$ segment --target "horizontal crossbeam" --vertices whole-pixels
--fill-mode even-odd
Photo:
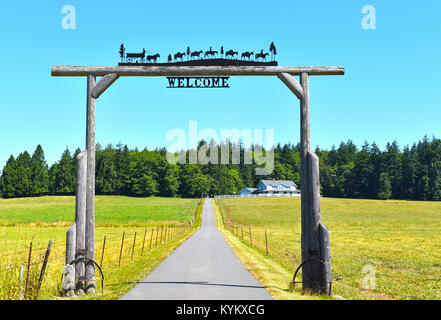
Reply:
[[[119,76],[211,76],[215,75],[236,76],[276,76],[282,73],[294,75],[300,75],[303,73],[310,75],[344,75],[345,71],[344,67],[323,66],[289,67],[259,66],[53,66],[51,72],[52,76],[85,76],[89,75],[102,76],[109,74],[115,74]]]

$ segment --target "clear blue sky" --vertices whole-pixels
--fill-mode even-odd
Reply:
[[[43,145],[48,163],[57,161],[67,146],[72,150],[85,147],[86,79],[82,77],[50,77],[51,65],[117,65],[119,45],[124,42],[128,51],[141,51],[144,46],[148,52],[161,54],[161,61],[165,61],[168,54],[184,50],[188,45],[193,49],[234,49],[238,51],[268,49],[272,40],[276,43],[279,65],[290,66],[325,65],[346,67],[346,76],[312,77],[310,83],[311,105],[311,141],[313,147],[329,148],[351,138],[359,147],[364,141],[377,142],[382,149],[387,141],[397,140],[401,146],[417,141],[425,135],[441,137],[441,34],[441,1],[318,0],[312,1],[260,1],[256,0],[192,1],[87,1],[71,0],[21,1],[3,1],[0,10],[1,62],[0,93],[0,170],[11,153],[16,156],[25,149],[32,153],[38,144]],[[299,101],[276,77],[231,77],[229,89],[167,89],[166,78],[138,78],[122,77],[97,100],[97,141],[102,145],[124,143],[134,148],[170,146],[165,137],[168,130],[175,128],[187,130],[189,120],[197,120],[199,129],[211,128],[219,132],[222,128],[274,129],[276,142],[299,142]],[[63,6],[69,4],[76,8],[76,30],[64,30],[61,26]],[[366,4],[376,7],[376,30],[362,29],[362,9]]]

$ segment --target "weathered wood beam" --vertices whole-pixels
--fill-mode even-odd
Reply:
[[[290,74],[286,73],[281,73],[277,75],[281,81],[297,96],[297,98],[301,100],[303,97],[303,91],[302,87],[298,81]]]
[[[75,269],[76,270],[77,288],[79,294],[83,293],[85,288],[84,285],[83,280],[85,276],[85,262],[80,260],[85,257],[85,250],[86,246],[85,243],[86,221],[86,209],[87,201],[86,203],[87,169],[87,151],[83,150],[77,157],[76,192],[75,225],[76,223],[76,246],[75,255],[76,259],[80,259]]]
[[[87,174],[86,197],[86,228],[85,232],[86,256],[87,259],[85,267],[86,285],[86,293],[91,294],[95,294],[95,267],[92,261],[95,260],[95,147],[95,139],[96,105],[96,101],[92,96],[92,91],[96,84],[96,77],[93,75],[87,75],[87,119],[86,138],[87,160]]]
[[[111,73],[104,76],[99,80],[93,89],[91,94],[94,99],[96,99],[108,88],[119,78],[119,75],[115,73]]]
[[[345,71],[344,67],[323,66],[287,67],[261,66],[53,66],[51,72],[52,76],[87,76],[91,74],[98,76],[104,76],[108,74],[116,74],[119,76],[208,76],[216,75],[237,76],[254,76],[258,75],[265,76],[276,76],[281,73],[285,73],[293,75],[300,75],[304,73],[311,75],[344,75]]]
[[[76,224],[74,223],[67,229],[66,234],[66,247],[65,264],[68,265],[75,260],[75,251],[76,243],[75,245],[76,237]]]

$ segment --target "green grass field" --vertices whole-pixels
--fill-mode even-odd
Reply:
[[[197,199],[163,198],[137,198],[121,196],[96,196],[95,209],[96,226],[142,226],[153,223],[165,221],[176,222],[187,222],[191,220],[198,201]],[[51,224],[56,225],[62,223],[70,223],[74,221],[75,213],[75,196],[46,196],[44,197],[9,199],[0,199],[0,226],[34,225]]]
[[[103,260],[104,284],[104,295],[101,295],[100,278],[97,270],[97,286],[100,294],[94,297],[76,297],[82,299],[113,299],[119,297],[132,287],[155,267],[198,228],[200,221],[201,207],[197,207],[200,199],[155,198],[134,198],[119,196],[96,196],[96,262],[101,263],[102,252],[105,236],[106,240]],[[28,292],[28,300],[34,296],[43,257],[50,238],[54,241],[39,299],[59,299],[61,284],[60,280],[65,258],[65,240],[67,227],[74,221],[75,197],[39,197],[41,198],[4,199],[0,200],[0,299],[19,299],[19,266],[25,266],[24,277],[28,274],[26,268],[30,243],[32,241],[32,251]],[[197,209],[195,224],[189,226]],[[123,232],[124,242],[120,260],[120,254]]]
[[[331,247],[333,278],[333,293],[348,299],[441,299],[441,202],[382,201],[370,200],[335,199],[321,198],[322,221],[331,231]],[[289,275],[286,279],[287,285],[291,280],[293,274],[301,259],[300,242],[300,198],[251,198],[249,199],[218,199],[225,225],[244,243],[249,244],[253,240],[253,247],[266,254],[264,230],[267,229],[269,257],[286,269]],[[370,265],[375,269],[375,289],[363,290],[363,279],[372,274],[363,268]],[[252,240],[249,236],[250,227]]]

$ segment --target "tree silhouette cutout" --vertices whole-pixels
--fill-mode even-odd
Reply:
[[[122,43],[120,47],[119,53],[121,58],[121,62],[123,62],[125,53],[125,49],[123,43]]]
[[[170,53],[168,56],[168,62],[171,62],[172,60],[172,56]]]
[[[187,62],[189,60],[190,54],[191,50],[190,52],[190,48],[188,45],[187,50]]]
[[[275,56],[277,53],[276,46],[275,48],[274,42],[271,42],[270,49],[269,49],[271,53],[271,60],[273,61],[275,60]]]
[[[221,46],[220,51],[220,52],[222,59],[224,54],[224,50],[223,46]]]

